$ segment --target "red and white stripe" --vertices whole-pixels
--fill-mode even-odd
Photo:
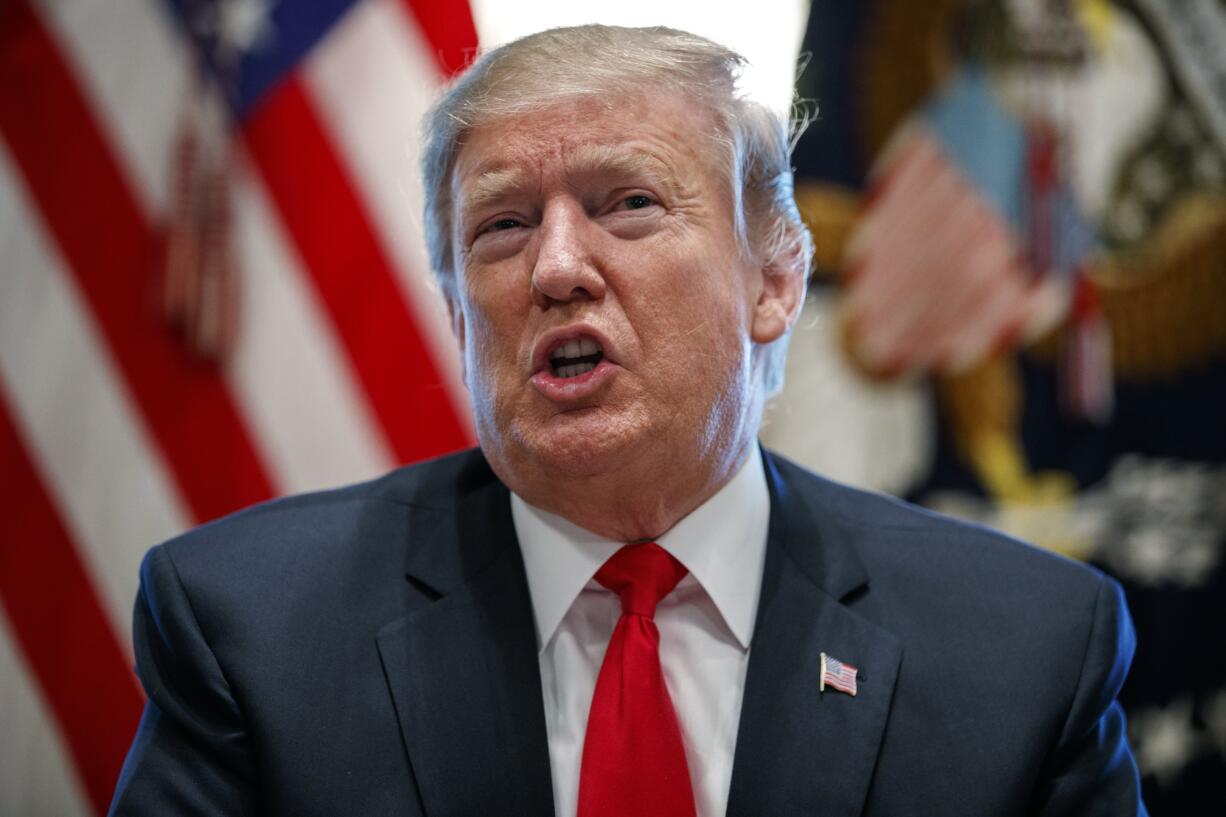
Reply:
[[[193,360],[150,305],[150,251],[169,199],[169,153],[189,86],[190,57],[161,0],[53,2],[49,0],[5,0],[0,6],[0,287],[0,519],[0,734],[0,814],[103,814],[143,702],[132,666],[129,625],[140,557],[149,546],[194,524],[271,496],[373,476],[395,464],[464,446],[472,437],[444,315],[430,285],[421,237],[421,195],[415,175],[417,119],[444,76],[476,42],[464,0],[366,0],[347,14],[288,82],[280,83],[252,113],[236,139],[233,225],[241,289],[239,340],[225,367]]]

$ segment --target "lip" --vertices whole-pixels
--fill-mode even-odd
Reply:
[[[587,324],[577,324],[547,331],[538,340],[533,352],[531,383],[545,398],[558,402],[571,402],[585,398],[597,390],[621,368],[614,358],[612,343],[603,334]],[[570,378],[562,378],[554,375],[549,362],[550,354],[561,344],[588,336],[600,344],[604,356],[596,367],[590,371]]]
[[[547,331],[539,338],[534,348],[532,359],[532,370],[534,375],[551,369],[549,362],[551,353],[559,346],[567,342],[585,337],[590,337],[600,344],[603,352],[603,362],[608,361],[616,364],[614,350],[610,341],[603,334],[587,324],[572,324],[572,325]]]

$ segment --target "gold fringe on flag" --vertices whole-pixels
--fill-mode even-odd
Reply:
[[[1111,328],[1113,365],[1116,379],[1125,382],[1169,381],[1226,353],[1226,196],[1202,194],[1181,199],[1153,236],[1133,250],[1100,258],[1091,265],[1089,274],[1099,290],[1105,317]],[[1036,343],[1028,352],[1037,360],[1053,364],[1060,354],[1064,343],[1063,332],[1054,332]]]

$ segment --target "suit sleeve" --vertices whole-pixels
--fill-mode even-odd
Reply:
[[[1122,817],[1126,815],[1147,815],[1140,792],[1137,768],[1127,741],[1124,716],[1116,697],[1124,681],[1135,650],[1135,634],[1121,589],[1113,579],[1100,577],[1094,605],[1094,612],[1078,683],[1057,748],[1049,759],[1032,813],[1046,817]]]
[[[134,644],[138,674],[148,699],[136,737],[121,773],[109,814],[118,817],[197,815],[249,815],[257,813],[250,749],[244,719],[219,663],[201,631],[187,593],[166,548],[158,546],[146,556],[141,569],[141,586],[134,612]]]

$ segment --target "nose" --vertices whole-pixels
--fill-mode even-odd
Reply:
[[[539,244],[531,281],[533,302],[542,309],[577,300],[599,300],[605,296],[605,281],[595,262],[590,220],[578,202],[558,201],[545,208],[538,231]]]

